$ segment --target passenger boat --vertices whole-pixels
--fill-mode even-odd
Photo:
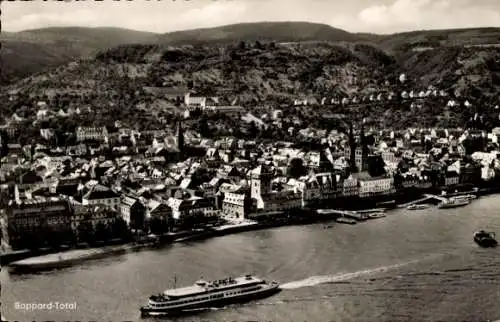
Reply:
[[[410,205],[406,208],[409,210],[421,210],[426,209],[430,207],[430,205],[426,204],[412,204],[414,205]]]
[[[470,204],[471,200],[470,199],[462,198],[450,198],[446,200],[441,202],[438,206],[438,208],[442,209],[451,208],[461,207]]]
[[[475,242],[480,246],[485,248],[492,247],[496,247],[498,243],[495,239],[495,233],[491,232],[485,232],[484,230],[480,230],[480,231],[474,233],[474,242]]]
[[[275,281],[269,282],[248,274],[242,277],[235,278],[229,277],[221,280],[209,281],[199,280],[194,285],[180,288],[169,289],[160,294],[150,296],[148,304],[140,309],[141,315],[145,316],[150,315],[176,315],[186,313],[194,310],[247,301],[268,296],[280,291],[279,283]]]

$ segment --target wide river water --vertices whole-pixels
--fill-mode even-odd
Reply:
[[[338,224],[326,229],[325,224],[284,227],[243,233],[186,244],[175,244],[161,249],[133,252],[106,259],[92,261],[71,268],[29,275],[13,275],[3,269],[1,273],[2,289],[2,314],[10,321],[140,321],[139,306],[145,303],[148,296],[173,286],[173,276],[177,276],[177,286],[190,284],[200,278],[215,279],[249,273],[268,279],[275,279],[282,283],[283,291],[269,298],[207,311],[179,319],[181,321],[322,321],[492,321],[500,319],[500,249],[480,249],[472,240],[473,232],[480,229],[496,231],[500,236],[500,195],[482,197],[463,208],[449,209],[432,209],[411,211],[404,209],[389,211],[387,217],[358,224],[353,226]],[[16,303],[76,303],[76,307],[45,309],[30,311],[16,308]],[[148,318],[144,320],[157,321],[166,319]]]

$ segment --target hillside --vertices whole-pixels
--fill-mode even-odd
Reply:
[[[392,51],[404,51],[412,48],[425,47],[433,47],[431,48],[450,46],[467,46],[490,45],[500,45],[500,28],[471,28],[467,29],[431,30],[425,30],[399,33],[388,35],[358,35],[359,37],[371,40],[385,50]]]
[[[89,28],[73,27],[55,28],[40,29],[23,31],[14,33],[10,32],[1,32],[0,37],[2,48],[0,52],[1,66],[0,84],[9,83],[18,79],[44,71],[48,69],[66,64],[74,60],[94,54],[98,51],[123,44],[148,43],[156,41],[156,34],[152,33],[116,28]]]
[[[363,44],[351,45],[322,42],[299,44],[282,44],[259,42],[242,42],[222,47],[208,46],[124,45],[100,52],[94,59],[81,60],[39,75],[30,77],[6,88],[0,98],[4,103],[1,115],[7,121],[14,113],[23,118],[33,119],[38,111],[37,102],[41,100],[48,102],[53,113],[90,107],[91,111],[86,118],[69,118],[72,124],[111,125],[116,120],[123,120],[125,124],[144,128],[154,124],[161,127],[159,116],[175,109],[175,98],[182,95],[189,89],[204,95],[216,95],[231,101],[235,99],[244,107],[291,105],[294,99],[312,98],[319,102],[324,97],[349,97],[366,98],[373,94],[405,91],[418,93],[432,86],[460,96],[474,104],[474,108],[446,108],[447,98],[415,105],[408,101],[376,102],[362,111],[381,127],[411,126],[417,124],[458,126],[476,112],[485,112],[498,119],[498,112],[492,106],[497,105],[500,88],[500,48],[468,47],[445,47],[422,51],[409,51],[392,56],[371,45]],[[333,106],[327,107],[315,107],[301,115],[312,124],[322,124],[326,113],[352,113],[351,107]],[[409,80],[401,85],[398,80],[399,73],[406,73]],[[161,93],[179,87],[168,98]],[[17,93],[11,101],[8,93]]]
[[[195,90],[219,90],[245,96],[247,101],[264,100],[274,97],[289,97],[301,95],[335,92],[350,92],[358,90],[362,84],[368,86],[375,86],[383,80],[394,64],[394,59],[376,48],[368,45],[342,46],[330,43],[300,44],[283,44],[246,42],[222,47],[209,46],[125,45],[101,52],[93,59],[57,69],[48,73],[28,78],[9,88],[29,88],[32,94],[50,91],[64,91],[69,88],[83,90],[90,84],[103,90],[118,82],[126,82],[138,88],[145,86],[179,86],[186,87],[193,86]]]
[[[81,53],[77,50],[62,50],[54,46],[47,45],[28,42],[16,41],[2,41],[2,48],[0,52],[1,65],[0,66],[0,84],[4,84],[9,83],[21,78],[38,73],[49,68],[61,66],[79,57]]]
[[[407,52],[413,48],[444,47],[452,45],[476,45],[500,43],[500,28],[487,28],[419,31],[389,35],[361,34],[352,33],[323,24],[304,22],[259,22],[257,23],[244,23],[211,28],[188,30],[159,34],[116,28],[94,28],[72,27],[48,28],[18,32],[1,32],[0,39],[5,50],[0,52],[2,63],[0,84],[7,84],[24,77],[55,67],[63,65],[77,59],[90,56],[98,51],[125,44],[155,44],[176,46],[189,45],[227,45],[243,41],[252,42],[256,41],[282,43],[307,42],[332,42],[338,44],[349,43],[353,44],[362,43],[374,45],[391,54],[396,55]]]
[[[171,45],[202,44],[225,44],[242,41],[273,41],[278,43],[287,42],[322,41],[340,41],[355,42],[359,40],[357,36],[344,30],[340,29],[324,24],[304,22],[262,22],[260,23],[243,23],[211,28],[198,29],[166,33],[158,37],[159,43]]]

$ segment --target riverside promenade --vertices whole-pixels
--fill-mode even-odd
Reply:
[[[85,261],[103,258],[114,255],[122,254],[128,251],[133,251],[157,246],[159,245],[155,242],[140,244],[129,244],[72,250],[32,257],[12,262],[8,265],[12,271],[22,272],[29,271],[47,270],[67,267],[79,264]],[[259,223],[249,220],[233,221],[227,224],[209,230],[193,231],[186,234],[186,232],[174,233],[169,234],[170,243],[182,242],[202,239],[234,233],[252,230],[260,227]]]
[[[82,249],[51,253],[33,257],[28,252],[18,251],[20,256],[25,256],[24,259],[15,259],[12,261],[4,261],[5,254],[2,254],[2,262],[13,268],[20,270],[37,270],[50,269],[75,265],[87,260],[97,259],[130,251],[153,247],[166,244],[199,240],[225,235],[290,224],[289,222],[277,222],[273,223],[256,221],[245,219],[242,220],[229,217],[225,217],[227,224],[216,227],[171,233],[161,236],[160,242],[155,242],[140,244],[129,244]],[[355,211],[337,210],[330,209],[329,211],[340,212],[345,216],[359,220],[364,218],[359,217],[367,217],[365,212],[377,209]],[[314,222],[332,219],[331,216],[320,216],[320,218],[315,218]],[[426,199],[431,197],[440,199],[444,197],[427,194],[423,194]],[[481,195],[498,192],[494,191],[484,190]],[[409,203],[414,203],[420,201],[418,199]],[[298,220],[297,224],[302,223]]]

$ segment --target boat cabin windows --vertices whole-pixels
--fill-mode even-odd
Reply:
[[[240,294],[243,294],[259,290],[261,286],[257,285],[251,285],[245,287],[241,289],[222,292],[200,296],[188,299],[169,299],[165,297],[162,298],[160,303],[150,302],[151,307],[159,308],[173,306],[173,307],[182,306],[187,304],[200,302],[207,301],[211,301],[219,299],[226,297],[236,296]],[[154,301],[153,299],[150,300]]]

